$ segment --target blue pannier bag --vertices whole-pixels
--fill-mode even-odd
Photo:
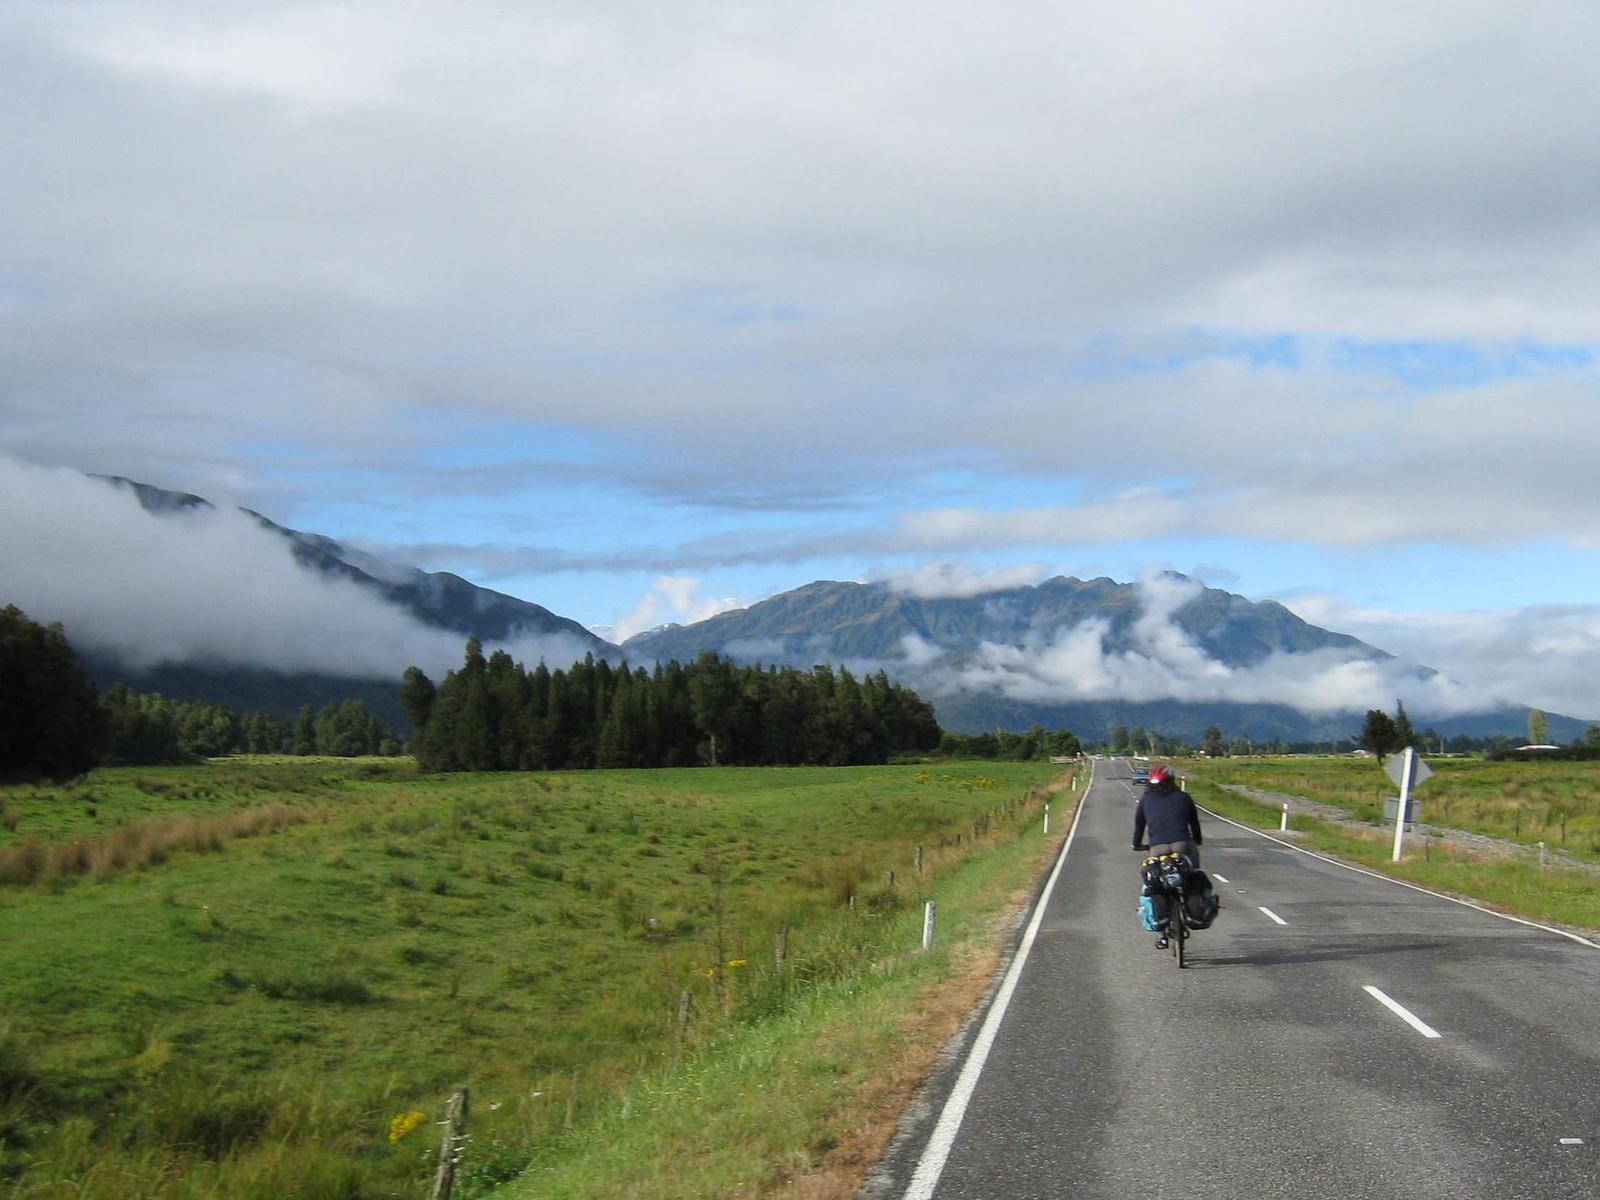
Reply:
[[[1139,916],[1144,929],[1151,932],[1159,931],[1163,924],[1157,921],[1153,903],[1153,896],[1140,896]]]
[[[1140,897],[1139,918],[1144,929],[1151,932],[1162,932],[1166,927],[1166,897],[1145,895]],[[1160,907],[1156,907],[1159,901]]]

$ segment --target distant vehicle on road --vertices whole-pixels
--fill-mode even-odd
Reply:
[[[1131,778],[1137,782],[1148,782],[1150,771],[1150,766],[1137,764],[1131,767]]]

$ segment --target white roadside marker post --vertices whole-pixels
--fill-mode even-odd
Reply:
[[[1047,801],[1044,807],[1043,833],[1048,836],[1050,829],[1050,805]]]
[[[936,906],[934,901],[926,901],[922,945],[923,952],[931,950],[934,941]]]
[[[1405,823],[1414,816],[1409,811],[1411,793],[1415,787],[1419,786],[1432,776],[1432,770],[1414,749],[1408,746],[1401,755],[1393,757],[1384,769],[1386,774],[1401,790],[1396,809],[1396,823],[1392,859],[1396,862],[1400,861],[1402,850]]]
[[[1399,862],[1402,854],[1402,846],[1413,772],[1414,749],[1408,745],[1403,752],[1403,763],[1400,773],[1400,793],[1393,846],[1392,861]]]
[[[1286,801],[1282,803],[1280,827],[1280,831],[1286,832],[1289,827],[1289,803]]]

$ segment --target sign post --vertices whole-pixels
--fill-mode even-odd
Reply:
[[[1400,757],[1393,758],[1385,769],[1387,775],[1400,787],[1400,796],[1397,808],[1392,860],[1398,862],[1401,857],[1405,823],[1409,814],[1409,804],[1411,789],[1427,780],[1433,773],[1412,747],[1407,746]]]

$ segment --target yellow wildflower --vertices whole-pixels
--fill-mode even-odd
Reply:
[[[420,1111],[413,1111],[408,1113],[396,1116],[391,1121],[389,1129],[388,1140],[395,1144],[426,1121],[426,1114]]]

